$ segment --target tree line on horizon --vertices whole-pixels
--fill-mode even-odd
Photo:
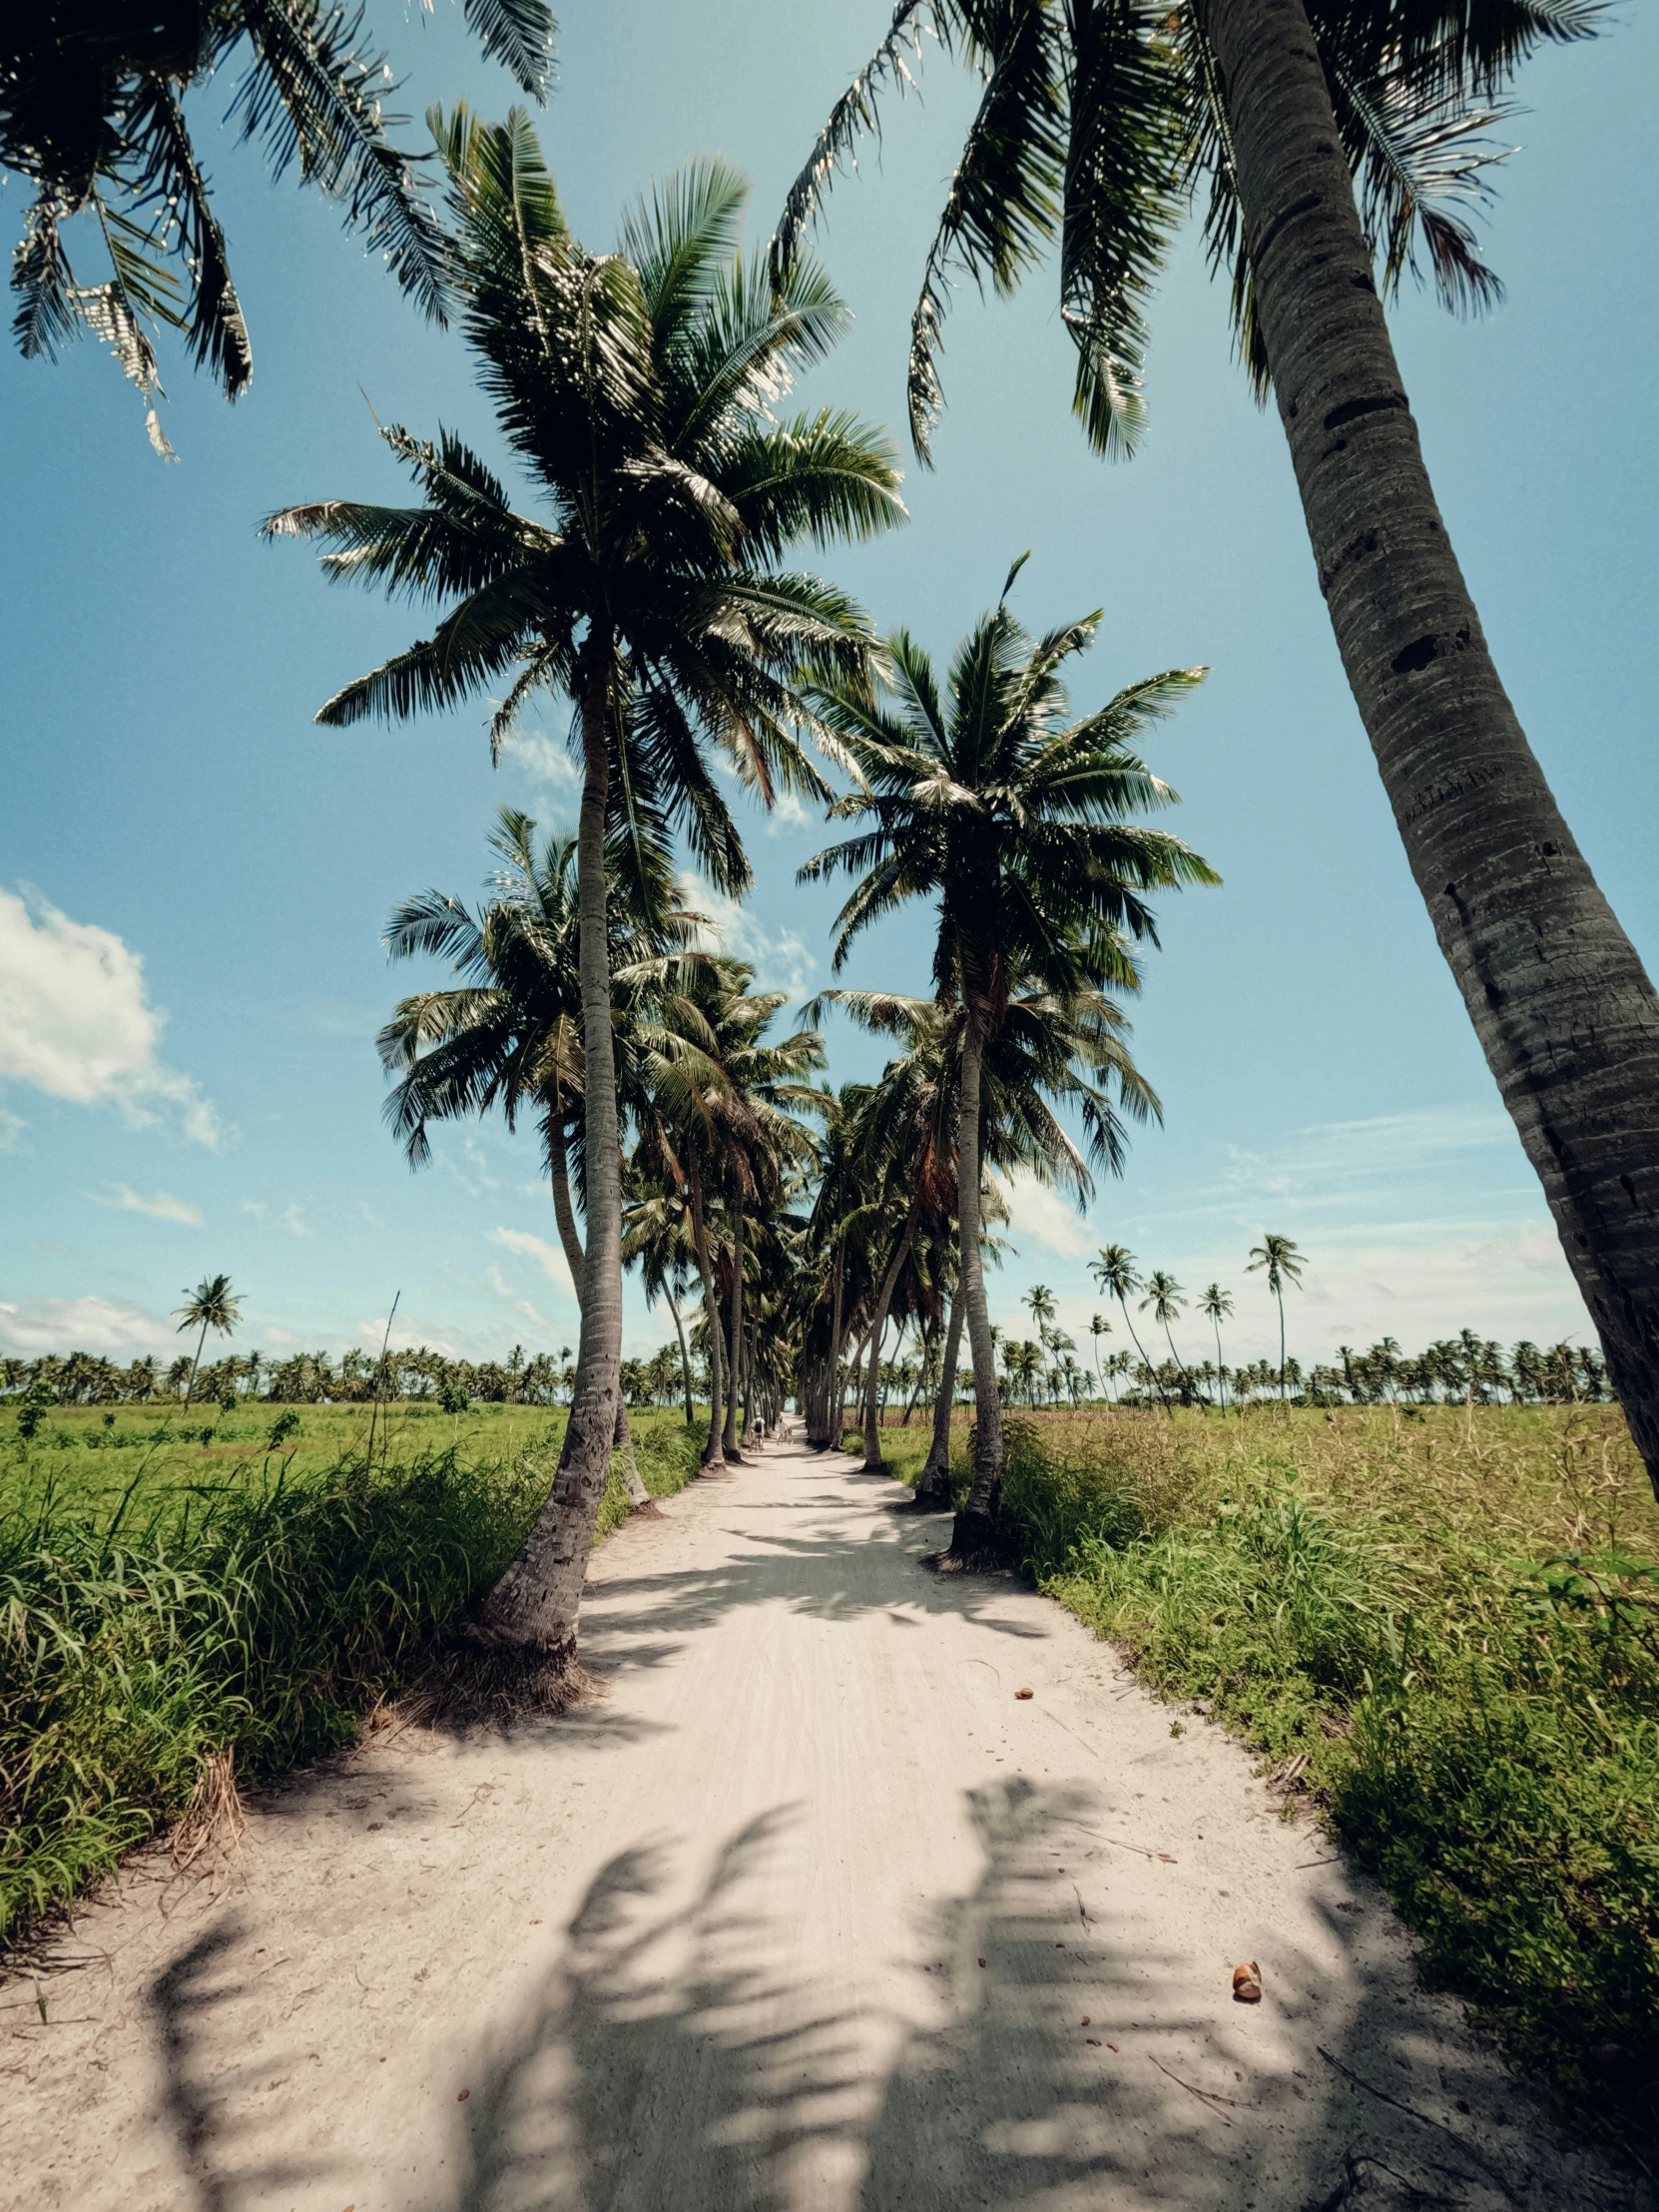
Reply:
[[[343,202],[426,309],[460,327],[525,498],[452,433],[382,432],[417,487],[410,507],[321,498],[271,515],[267,534],[316,541],[326,574],[439,610],[433,630],[326,702],[320,722],[403,721],[487,697],[497,753],[533,700],[566,702],[583,781],[576,834],[537,848],[522,817],[498,825],[507,878],[477,920],[434,891],[394,916],[391,951],[448,958],[464,985],[408,998],[381,1036],[395,1130],[417,1166],[431,1121],[499,1109],[535,1121],[582,1316],[569,1422],[548,1503],[470,1625],[479,1645],[565,1667],[613,1447],[625,1437],[620,1275],[637,1261],[686,1349],[685,1296],[698,1295],[710,1367],[710,1462],[796,1393],[816,1442],[836,1441],[850,1346],[861,1345],[866,1464],[880,1466],[880,1347],[890,1319],[940,1335],[936,1419],[947,1427],[965,1343],[976,1412],[971,1486],[946,1550],[957,1567],[999,1557],[1000,1379],[983,1286],[1002,1228],[995,1170],[1017,1166],[1083,1199],[1159,1101],[1130,1055],[1125,1007],[1157,936],[1153,894],[1219,880],[1205,860],[1145,819],[1175,803],[1143,745],[1205,671],[1163,671],[1074,718],[1064,683],[1099,614],[1028,630],[1009,605],[1021,562],[941,673],[902,627],[882,636],[846,594],[794,559],[901,524],[898,459],[885,433],[845,411],[782,412],[793,379],[830,353],[847,312],[803,243],[832,181],[929,35],[984,82],[922,278],[908,365],[910,442],[924,464],[942,401],[937,355],[953,273],[1007,292],[1055,245],[1081,425],[1097,453],[1127,456],[1142,429],[1146,303],[1178,225],[1200,208],[1248,373],[1279,405],[1329,613],[1409,860],[1490,1067],[1545,1191],[1637,1444],[1659,1485],[1659,1002],[1561,819],[1493,668],[1428,482],[1383,307],[1419,266],[1453,306],[1495,299],[1467,215],[1489,188],[1490,130],[1527,55],[1601,26],[1595,0],[1494,0],[1474,11],[1414,0],[899,1],[877,53],[831,109],[763,255],[741,254],[742,182],[720,161],[695,163],[636,204],[609,253],[576,238],[525,112],[428,111],[442,206],[386,138],[353,19],[286,1],[205,0],[182,36],[62,0],[0,51],[0,159],[36,187],[15,272],[24,351],[46,351],[80,320],[105,337],[148,398],[158,382],[145,322],[173,322],[233,395],[247,379],[246,328],[178,97],[248,41],[241,125]],[[835,924],[834,968],[865,929],[913,899],[938,920],[927,995],[829,990],[787,1038],[770,1034],[783,1000],[715,950],[673,889],[681,849],[723,896],[742,897],[752,875],[712,755],[765,807],[785,792],[819,803],[846,831],[801,872],[850,884]],[[468,22],[527,90],[543,92],[553,24],[539,0],[467,0]],[[878,1081],[827,1088],[819,1013],[830,1004],[892,1044]],[[71,281],[63,225],[96,216],[113,273],[99,287]],[[1294,1273],[1269,1239],[1260,1260],[1281,1303],[1280,1395],[1290,1387],[1281,1292]],[[948,1493],[937,1434],[916,1509],[938,1510]]]

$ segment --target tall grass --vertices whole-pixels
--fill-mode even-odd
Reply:
[[[229,1754],[238,1777],[255,1782],[351,1740],[365,1711],[410,1674],[509,1557],[548,1490],[559,1435],[544,1415],[529,1448],[508,1453],[439,1441],[394,1463],[367,1468],[359,1452],[299,1469],[276,1453],[228,1469],[193,1452],[149,1452],[118,1491],[106,1484],[102,1456],[49,1441],[0,1467],[0,1946],[12,1940],[190,1803],[206,1775]],[[635,1434],[641,1473],[655,1496],[683,1486],[698,1458],[670,1421],[640,1421]],[[614,1473],[605,1500],[606,1530],[627,1516],[626,1494]]]
[[[1384,1884],[1417,1936],[1426,1975],[1464,1995],[1518,2056],[1539,2068],[1576,2124],[1651,2166],[1659,2154],[1659,1514],[1616,1412],[1606,1409],[1455,1408],[1409,1417],[1386,1410],[1233,1419],[1103,1414],[1010,1422],[1004,1509],[1022,1554],[1043,1586],[1128,1655],[1144,1680],[1172,1700],[1190,1701],[1244,1738]]]

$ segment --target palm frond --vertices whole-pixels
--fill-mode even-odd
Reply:
[[[464,18],[478,36],[485,56],[500,61],[524,91],[541,101],[546,100],[553,72],[553,41],[558,25],[545,0],[465,0]]]

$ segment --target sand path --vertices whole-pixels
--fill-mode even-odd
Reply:
[[[777,1446],[726,1481],[700,1482],[595,1556],[584,1651],[609,1692],[577,1714],[500,1739],[377,1742],[262,1800],[236,1885],[167,1890],[153,1857],[135,1862],[118,1897],[86,1912],[39,1985],[5,1988],[0,2197],[7,2205],[152,2212],[955,2212],[960,2206],[1290,2212],[1345,2203],[1566,2208],[1635,2202],[1602,2166],[1565,2145],[1534,2097],[1462,2025],[1458,2005],[1414,1986],[1406,1942],[1384,1904],[1305,1822],[1288,1825],[1238,1749],[1145,1696],[1070,1615],[1010,1581],[932,1577],[916,1565],[943,1525],[890,1514],[896,1487]],[[1233,2003],[1231,1965],[1260,1960],[1266,2001]]]

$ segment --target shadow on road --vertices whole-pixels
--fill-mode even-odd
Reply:
[[[411,2173],[400,2139],[355,2142],[348,2156],[311,2157],[266,2099],[267,2082],[226,2067],[217,2013],[252,1971],[233,1914],[184,1951],[152,1989],[171,2114],[194,2184],[193,2212],[225,2212],[373,2186],[372,2205],[454,2212],[953,2212],[966,2206],[1102,2212],[1378,2212],[1410,2206],[1539,2212],[1630,2202],[1571,2164],[1534,2177],[1524,2162],[1545,2140],[1535,2115],[1505,2111],[1525,2094],[1471,2045],[1465,2068],[1423,2082],[1421,2017],[1357,1971],[1346,2016],[1331,2019],[1328,2060],[1236,2067],[1225,2020],[1171,2003],[1183,1960],[1136,1925],[1092,1918],[1061,1871],[1095,1805],[1090,1791],[1014,1778],[967,1794],[966,1809],[984,1856],[975,1888],[924,1907],[891,2002],[856,2014],[802,1972],[787,1858],[800,1810],[781,1805],[709,1850],[648,1838],[618,1849],[587,1890],[545,1977],[466,2049],[467,2101],[444,2107],[446,2137],[399,2196],[390,2175]]]

